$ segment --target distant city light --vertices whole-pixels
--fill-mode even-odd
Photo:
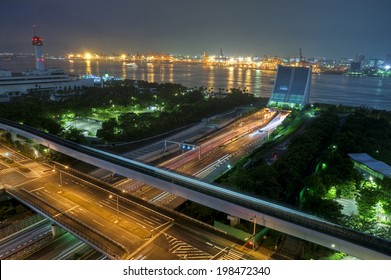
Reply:
[[[92,57],[91,53],[87,52],[84,54],[84,58],[87,60],[90,60]]]

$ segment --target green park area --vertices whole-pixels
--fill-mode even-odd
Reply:
[[[107,82],[104,88],[93,88],[77,89],[76,92],[63,93],[61,101],[55,102],[43,97],[46,93],[34,93],[21,100],[7,104],[0,104],[0,117],[16,121],[45,131],[79,143],[85,143],[89,140],[99,143],[124,142],[129,142],[150,137],[200,121],[204,118],[230,110],[236,107],[256,103],[258,100],[248,93],[244,93],[238,90],[234,91],[224,98],[212,98],[205,94],[204,88],[193,88],[189,89],[179,84],[166,83],[161,84],[138,81],[136,88],[132,80]]]
[[[354,167],[354,163],[348,154],[361,153],[366,153],[375,159],[391,165],[391,113],[361,108],[345,108],[323,105],[316,108],[308,108],[302,111],[294,112],[270,137],[267,143],[242,160],[216,181],[242,191],[252,193],[256,196],[289,206],[341,225],[385,238],[391,239],[391,178],[383,175],[381,179],[369,175]]]
[[[244,157],[228,171],[218,178],[216,182],[245,193],[299,210],[332,222],[387,239],[391,239],[391,178],[386,176],[371,176],[357,169],[348,154],[365,153],[379,161],[391,165],[391,113],[363,108],[345,108],[340,106],[316,105],[297,111],[293,111],[277,129],[270,135],[269,140],[248,156]],[[212,220],[217,220],[226,224],[230,222],[224,214],[197,204],[189,202],[177,210],[212,224]],[[302,258],[340,259],[346,255],[309,243],[302,243]],[[281,238],[281,233],[270,231],[267,235],[268,239],[261,243],[263,247],[273,249]],[[242,221],[236,228],[251,233],[253,229],[250,222]]]

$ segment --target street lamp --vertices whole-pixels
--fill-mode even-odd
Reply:
[[[119,204],[118,195],[116,195],[116,201],[117,207],[116,205],[117,213],[117,218],[114,222],[114,223],[118,223],[119,221]],[[110,200],[111,198],[112,200],[113,196],[111,193],[109,196]]]
[[[61,188],[63,184],[62,183],[62,174],[60,169],[58,169],[59,173],[60,184]],[[53,175],[56,171],[55,165],[52,169]]]
[[[58,169],[59,173],[60,184],[61,188],[63,186],[62,175],[62,171],[59,167]],[[54,164],[52,171],[53,172],[57,171],[56,170],[56,168]],[[64,166],[65,170],[66,169],[70,168],[68,166]]]
[[[254,217],[249,219],[252,221],[253,221],[253,252],[255,249],[255,241],[256,225],[256,215],[254,215]]]

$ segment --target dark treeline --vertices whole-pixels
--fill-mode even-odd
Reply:
[[[163,101],[165,106],[163,110],[158,110],[154,112],[138,114],[131,112],[122,114],[117,118],[112,118],[106,121],[102,125],[102,129],[98,131],[97,136],[108,141],[131,141],[141,139],[172,130],[188,124],[198,122],[203,118],[211,116],[234,108],[243,105],[253,103],[255,100],[251,96],[234,93],[222,99],[211,98],[207,99],[198,91],[194,91],[186,94],[186,100],[182,98],[181,104],[171,96]]]
[[[356,110],[348,116],[345,123],[342,127],[341,132],[337,140],[337,144],[340,151],[344,153],[367,153],[377,159],[385,162],[391,165],[391,113],[386,111],[380,111],[362,108]]]
[[[122,114],[117,118],[111,118],[102,123],[102,129],[98,130],[97,136],[102,139],[110,142],[123,141],[132,141],[145,138],[172,130],[188,124],[194,123],[199,121],[203,118],[217,114],[236,107],[256,102],[256,100],[252,95],[244,94],[240,91],[235,91],[223,98],[205,97],[203,88],[196,88],[188,89],[178,84],[167,83],[162,84],[142,82],[138,82],[137,96],[131,96],[128,105],[134,104],[136,99],[140,106],[145,108],[153,106],[155,111],[148,113],[143,113],[139,114],[132,112],[127,112]],[[121,84],[122,89],[117,90],[118,85],[114,85],[111,90],[117,94],[120,92],[132,87],[131,85]],[[119,105],[125,105],[125,102]]]
[[[61,102],[52,102],[48,100],[48,96],[32,93],[28,97],[6,104],[0,104],[0,117],[20,122],[62,137],[79,142],[84,140],[80,132],[74,129],[66,132],[60,124],[62,114],[73,113],[75,117],[89,117],[93,115],[94,108],[107,109],[116,106],[131,107],[136,110],[141,111],[149,107],[155,107],[155,112],[135,114],[130,108],[128,112],[123,112],[117,117],[103,120],[102,129],[98,131],[98,136],[105,141],[131,141],[154,135],[198,121],[205,117],[231,109],[235,107],[256,102],[255,98],[249,94],[245,94],[237,90],[223,98],[211,98],[204,95],[203,88],[196,88],[188,89],[179,84],[167,83],[161,84],[138,81],[136,88],[133,81],[129,80],[108,82],[104,88],[89,88],[65,91],[62,93],[70,96]]]
[[[294,203],[298,199],[298,195],[302,187],[304,178],[312,173],[322,152],[329,146],[333,136],[336,132],[339,124],[338,117],[335,113],[326,111],[308,125],[307,125],[302,134],[293,139],[287,150],[279,160],[275,163],[275,167],[278,174],[279,181],[282,187],[283,185],[284,196],[289,202]]]
[[[386,227],[379,227],[377,223],[376,209],[380,204],[385,214],[391,215],[391,179],[386,177],[382,181],[381,179],[365,177],[354,168],[353,163],[348,154],[353,153],[366,153],[378,160],[390,163],[391,157],[391,112],[372,110],[359,107],[346,117],[339,131],[335,136],[333,143],[323,154],[319,161],[319,165],[314,174],[306,178],[302,206],[304,210],[340,223],[355,229],[387,238],[391,238],[391,229]],[[347,216],[341,214],[341,205],[336,203],[333,198],[354,198],[357,205],[358,214]],[[327,203],[327,207],[319,207]]]
[[[292,138],[291,143],[283,155],[270,165],[263,159],[247,159],[244,163],[252,163],[250,169],[248,164],[240,164],[231,172],[221,177],[219,182],[256,194],[263,197],[298,206],[303,211],[355,229],[387,238],[391,238],[391,228],[378,226],[377,208],[380,204],[385,214],[391,215],[391,179],[386,177],[382,179],[364,177],[359,171],[355,169],[352,161],[348,155],[350,153],[367,153],[376,159],[390,164],[391,154],[391,112],[379,111],[362,108],[350,109],[345,112],[338,111],[327,106],[323,106],[320,116],[311,121],[299,135]],[[337,198],[350,198],[356,201],[358,213],[347,216],[342,214],[342,205],[337,202]]]
[[[58,124],[54,118],[50,116],[51,108],[51,103],[42,101],[40,99],[32,97],[17,101],[9,103],[0,103],[0,117],[11,120],[40,129],[44,130],[52,134],[58,135],[62,132],[62,128],[60,124]]]

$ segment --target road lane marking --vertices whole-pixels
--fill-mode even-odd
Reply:
[[[127,260],[131,259],[147,246],[151,243],[155,241],[155,239],[156,239],[162,234],[173,226],[173,223],[170,224],[158,234],[155,235],[142,245],[135,251],[126,257]]]
[[[99,222],[94,219],[93,220],[94,222],[104,227],[105,227],[105,225]]]
[[[33,192],[43,189],[44,189],[44,187],[40,187],[29,191],[27,192],[31,192],[29,193]]]
[[[79,206],[72,206],[74,207],[70,208],[69,209],[55,215],[52,217],[54,218],[62,214],[67,212],[71,212],[73,215],[72,210],[77,207]]]
[[[149,224],[154,225],[154,223],[145,219],[142,220]]]
[[[147,228],[143,225],[137,222],[136,224],[137,224],[143,228],[145,229]]]

